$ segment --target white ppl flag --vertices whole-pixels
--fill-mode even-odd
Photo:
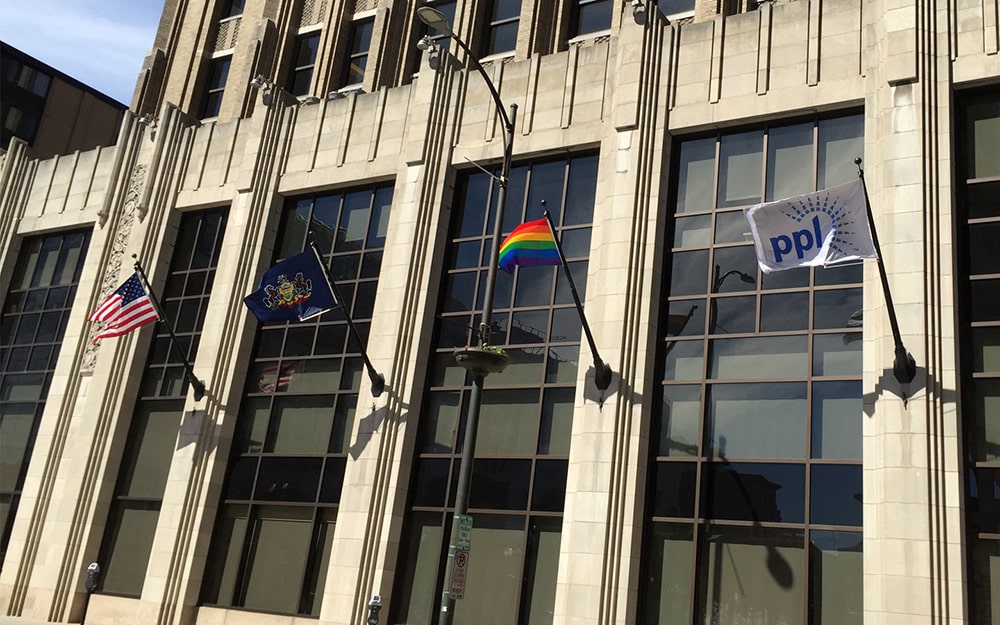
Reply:
[[[753,235],[758,263],[764,273],[800,267],[823,266],[844,261],[877,257],[868,223],[863,180],[858,180],[812,193],[752,206],[744,210]]]

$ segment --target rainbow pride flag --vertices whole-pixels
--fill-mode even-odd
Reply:
[[[498,264],[499,268],[511,274],[515,265],[530,266],[559,265],[561,261],[554,239],[546,219],[542,219],[523,223],[513,230],[500,246]]]

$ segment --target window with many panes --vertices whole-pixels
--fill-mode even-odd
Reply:
[[[784,623],[839,624],[862,623],[862,350],[860,318],[862,307],[862,265],[858,263],[814,269],[803,268],[765,274],[758,271],[750,230],[742,209],[755,203],[797,195],[851,180],[858,174],[852,160],[863,151],[863,116],[852,115],[678,141],[671,244],[664,290],[666,307],[658,349],[662,396],[652,434],[640,621],[665,625],[700,623]]]
[[[90,238],[90,231],[78,231],[27,238],[23,241],[9,290],[0,313],[0,565],[4,558],[36,435],[78,285]]]
[[[306,250],[309,241],[315,242],[345,305],[305,322],[267,323],[259,327],[236,428],[224,491],[205,573],[202,595],[203,603],[280,613],[318,616],[348,455],[360,443],[350,440],[364,368],[361,345],[348,334],[347,312],[366,343],[379,277],[393,187],[379,186],[289,200],[285,208],[275,253],[275,262]]]
[[[484,56],[508,52],[515,50],[517,43],[517,37],[521,8],[521,0],[491,0],[486,18],[483,48]]]
[[[109,594],[140,596],[169,471],[173,456],[189,386],[185,376],[185,360],[193,362],[199,343],[225,229],[226,210],[212,210],[185,214],[182,218],[164,292],[158,299],[163,309],[163,316],[149,350],[137,401],[132,415],[101,550],[100,590]],[[179,347],[173,345],[166,323],[170,323]]]
[[[320,32],[316,31],[296,37],[292,58],[292,65],[289,72],[287,88],[290,93],[297,96],[308,95],[311,87],[312,77],[316,62],[320,37]]]
[[[610,29],[615,3],[611,0],[576,0],[571,6],[572,13],[569,36],[570,38],[604,31]]]
[[[454,621],[490,625],[517,622],[527,624],[552,622],[574,399],[578,375],[581,323],[562,269],[551,267],[518,267],[513,275],[498,271],[491,344],[504,346],[512,362],[503,373],[488,376],[483,394],[468,510],[473,519],[472,548],[464,599],[457,602]],[[436,339],[419,426],[418,441],[392,615],[388,622],[421,625],[436,622],[460,457],[472,379],[454,360],[454,349],[475,343],[491,257],[491,241],[498,190],[491,176],[478,172],[459,177],[436,325]],[[598,157],[583,156],[513,168],[503,229],[507,234],[521,222],[542,218],[541,199],[548,204],[581,297],[585,294]]]
[[[232,58],[231,55],[212,59],[207,65],[201,114],[201,118],[210,118],[217,117],[220,111],[222,100],[225,90]]]
[[[374,24],[373,18],[359,21],[352,22],[350,32],[350,43],[347,58],[344,65],[341,86],[359,84],[363,82],[368,58]]]
[[[970,624],[981,625],[1000,622],[1000,297],[1000,248],[996,245],[1000,234],[1000,208],[996,199],[1000,190],[1000,159],[996,150],[1000,135],[1000,91],[992,90],[966,95],[958,108],[957,141],[957,210],[956,237],[960,356],[960,394],[963,419],[966,466],[966,491],[967,554]]]

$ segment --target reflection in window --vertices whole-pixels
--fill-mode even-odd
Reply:
[[[579,360],[581,324],[557,267],[518,267],[513,274],[499,273],[491,344],[503,345],[513,361],[504,372],[487,378],[476,442],[470,501],[476,557],[471,559],[465,598],[457,604],[455,621],[479,623],[550,622],[554,605],[560,535]],[[438,566],[445,556],[447,529],[451,523],[464,427],[473,382],[454,361],[453,348],[469,345],[480,318],[486,275],[493,260],[490,253],[497,189],[488,174],[477,172],[459,177],[437,316],[435,352],[419,428],[417,454],[404,535],[410,537],[402,549],[397,574],[400,585],[389,621],[417,625],[434,623],[441,591]],[[546,200],[566,252],[580,296],[585,294],[597,156],[584,156],[513,167],[503,228],[506,234],[522,222],[542,218],[539,194]]]
[[[140,398],[133,411],[102,548],[100,591],[138,597],[141,593],[168,473],[174,453],[188,388],[184,360],[172,344],[169,329],[161,322],[148,353],[140,388]],[[166,286],[160,301],[166,321],[173,323],[173,331],[189,362],[193,362],[197,352],[226,224],[226,211],[216,210],[185,214],[181,220]],[[185,323],[183,310],[191,310],[190,320]]]
[[[667,259],[659,343],[663,400],[653,429],[644,569],[646,583],[640,591],[640,615],[660,624],[789,622],[858,623],[862,613],[861,572],[861,432],[863,415],[861,342],[862,276],[860,264],[760,274],[742,209],[758,201],[813,191],[819,183],[857,176],[853,158],[844,156],[863,143],[863,116],[852,115],[681,141],[675,147],[677,172],[672,252]]]
[[[90,231],[77,231],[27,238],[23,241],[0,317],[0,565],[4,559],[41,416],[44,409],[66,326],[74,300],[90,238]]]
[[[363,442],[351,440],[364,372],[361,348],[348,333],[344,311],[338,308],[305,322],[283,322],[260,325],[245,384],[219,514],[208,558],[202,593],[203,603],[287,614],[318,615],[331,552],[333,531],[349,452],[358,453]],[[392,199],[392,185],[379,186],[287,200],[275,248],[275,262],[304,250],[310,241],[316,244],[363,340],[367,341]]]

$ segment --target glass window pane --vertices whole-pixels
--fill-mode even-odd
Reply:
[[[667,337],[701,335],[705,333],[705,300],[682,300],[670,302],[666,324],[666,333]]]
[[[706,293],[708,285],[708,250],[702,251],[674,253],[671,259],[671,280],[669,290],[669,296],[694,295]]]
[[[812,464],[811,472],[810,522],[823,525],[839,525],[862,526],[862,465],[830,465]]]
[[[316,533],[310,560],[310,574],[304,586],[302,602],[300,613],[319,616],[323,596],[326,577],[330,562],[336,517],[336,509],[325,508],[320,510],[315,529]]]
[[[527,543],[526,564],[526,588],[521,592],[526,595],[528,603],[527,609],[529,625],[551,625],[553,620],[561,536],[561,519],[542,517],[535,517],[531,520]]]
[[[973,347],[973,372],[1000,372],[1000,327],[985,327],[983,328],[971,328]]]
[[[811,453],[813,458],[860,460],[862,451],[862,421],[863,417],[862,386],[861,381],[845,381],[843,382],[817,382],[813,384],[812,409],[812,434]]]
[[[749,223],[742,210],[732,211],[716,212],[716,227],[714,239],[715,243],[748,243],[753,242],[752,234],[750,230]],[[747,268],[748,273],[754,270]]]
[[[1000,181],[993,181],[974,184],[969,184],[966,188],[967,197],[966,202],[966,210],[970,219],[1000,216],[1000,202],[995,201],[1000,195]]]
[[[517,622],[520,586],[523,575],[524,557],[524,518],[519,516],[483,515],[475,515],[471,541],[475,548],[469,560],[467,582],[464,598],[456,603],[454,618],[456,623],[475,623],[479,625],[508,625]]]
[[[750,338],[716,339],[711,341],[710,377],[718,379],[764,379],[803,378],[807,370],[807,336],[789,336]]]
[[[300,590],[310,549],[313,509],[264,506],[258,509],[258,514],[255,520],[257,539],[247,565],[246,595],[242,606],[254,610],[288,613],[296,613],[299,607]]]
[[[971,522],[973,533],[979,532],[988,533],[1000,533],[1000,469],[992,467],[978,467],[970,471],[968,488],[969,492],[969,509],[968,516]]]
[[[820,376],[860,376],[862,372],[862,344],[860,340],[861,334],[854,333],[816,335],[814,339],[813,368],[813,375]]]
[[[711,456],[725,458],[805,458],[807,445],[806,434],[808,408],[805,383],[774,383],[770,384],[714,384],[709,389],[709,439]]]
[[[318,458],[263,457],[260,462],[260,466],[255,488],[254,497],[261,500],[274,501],[316,502],[322,460]]]
[[[995,245],[1000,238],[1000,223],[978,223],[969,225],[969,237],[968,250],[970,261],[970,274],[993,274],[1000,273],[1000,246]]]
[[[717,203],[719,207],[746,205],[761,202],[763,131],[750,132],[723,136],[720,141],[719,196]]]
[[[579,10],[578,22],[576,34],[581,35],[606,30],[610,28],[611,24],[612,11],[613,5],[611,0],[595,0],[585,4],[581,3]]]
[[[705,529],[700,540],[697,577],[698,595],[705,598],[697,605],[697,623],[802,623],[805,583],[805,555],[802,530],[752,527],[730,527],[711,525]]]
[[[663,386],[663,405],[659,430],[660,434],[656,454],[660,456],[698,456],[699,442],[700,437],[699,430],[701,418],[701,385]]]
[[[691,341],[668,341],[665,360],[664,381],[699,380],[703,378],[704,343],[701,339]]]
[[[276,453],[323,453],[328,447],[333,419],[334,396],[305,396],[303,397],[283,397],[276,399],[268,430],[268,442],[264,450]]]
[[[1000,320],[1000,298],[995,295],[1000,292],[1000,280],[975,280],[970,282],[971,322]]]
[[[990,539],[980,539],[973,537],[967,540],[972,544],[969,548],[969,556],[972,561],[969,584],[970,588],[970,623],[977,625],[985,625],[1000,622],[1000,542]]]
[[[676,248],[699,247],[708,246],[711,242],[711,215],[699,215],[688,217],[680,217],[675,220],[675,229],[673,246]]]
[[[640,617],[640,622],[662,625],[690,625],[690,597],[693,574],[692,526],[668,523],[653,523],[647,547],[649,573],[645,596],[644,618]]]
[[[109,537],[106,549],[108,554],[101,563],[102,567],[100,581],[104,592],[138,597],[141,593],[159,513],[159,504],[151,504],[143,502],[122,502],[115,506],[109,520]]]
[[[36,404],[32,403],[25,404],[5,404],[2,409],[4,414],[0,420],[0,492],[8,493],[18,490],[18,484],[22,470],[25,465],[31,446]]]
[[[454,446],[455,434],[459,421],[461,395],[457,392],[432,392],[427,413],[422,418],[426,420],[421,428],[422,440],[420,448],[423,453],[444,453],[452,450]]]
[[[549,348],[546,368],[545,383],[575,383],[577,378],[580,349],[578,345],[560,345]]]
[[[678,185],[677,213],[712,210],[713,206],[715,173],[716,139],[712,138],[683,142],[680,147]]]
[[[980,178],[1000,176],[1000,156],[995,148],[1000,142],[1000,103],[994,100],[984,100],[968,104],[966,112],[968,120],[965,136],[968,142],[968,158],[970,173],[970,178]]]
[[[798,292],[775,295],[764,295],[761,299],[761,332],[769,332],[799,330],[804,330],[808,328],[809,316],[809,292]]]
[[[531,510],[537,512],[563,512],[568,464],[568,460],[538,460],[535,464],[534,480],[531,497]]]
[[[972,449],[976,461],[991,461],[1000,460],[1000,380],[990,379],[975,379],[970,382],[972,398],[971,408],[974,414],[965,417],[973,423],[973,434],[967,443]]]
[[[443,539],[444,535],[441,514],[414,512],[409,519],[410,523],[400,547],[406,554],[399,557],[404,564],[400,577],[398,597],[400,621],[412,625],[431,625],[438,622],[434,610],[439,593],[435,589],[440,576],[439,565],[442,561]]]
[[[712,292],[717,293],[728,293],[744,291],[753,291],[756,287],[757,261],[753,246],[717,248],[714,255],[714,260]]]
[[[756,297],[735,297],[713,298],[710,302],[709,334],[726,334],[749,333],[754,332],[756,323]]]
[[[857,179],[858,172],[854,162],[855,158],[864,158],[864,115],[854,115],[819,121],[818,127],[818,155],[817,189],[824,189]]]
[[[219,524],[215,534],[214,552],[209,559],[205,575],[208,584],[203,595],[204,601],[209,604],[228,606],[233,604],[238,576],[238,571],[247,528],[248,506],[230,505],[223,507]]]
[[[477,457],[493,454],[531,454],[535,452],[537,441],[538,405],[539,399],[537,390],[517,389],[496,389],[482,395],[482,406],[475,452]]]
[[[653,491],[652,515],[657,517],[690,518],[694,516],[697,475],[696,464],[691,462],[658,462],[655,466],[655,472],[653,476]]]
[[[814,329],[843,328],[851,327],[852,315],[863,308],[861,287],[852,289],[815,291],[814,296]]]
[[[786,198],[811,192],[813,188],[813,123],[785,127],[771,128],[768,133],[768,154],[765,201],[769,201]]]
[[[568,455],[572,428],[575,388],[552,388],[544,391],[538,448],[538,454]]]
[[[706,480],[702,493],[704,518],[749,521],[756,523],[770,522],[803,523],[805,515],[805,466],[800,464],[733,463],[709,464],[702,480]]]
[[[812,599],[811,622],[815,625],[861,625],[864,621],[863,598],[863,567],[862,536],[861,532],[810,531],[810,571],[811,589],[809,595]]]
[[[593,218],[599,159],[596,155],[573,158],[570,162],[570,172],[567,184],[565,213],[563,221],[563,226],[590,224]]]
[[[158,499],[162,497],[175,448],[178,442],[178,432],[183,414],[183,400],[164,402],[141,402],[130,429],[130,454],[124,459],[123,476],[123,484],[119,486],[121,493],[128,496]]]

